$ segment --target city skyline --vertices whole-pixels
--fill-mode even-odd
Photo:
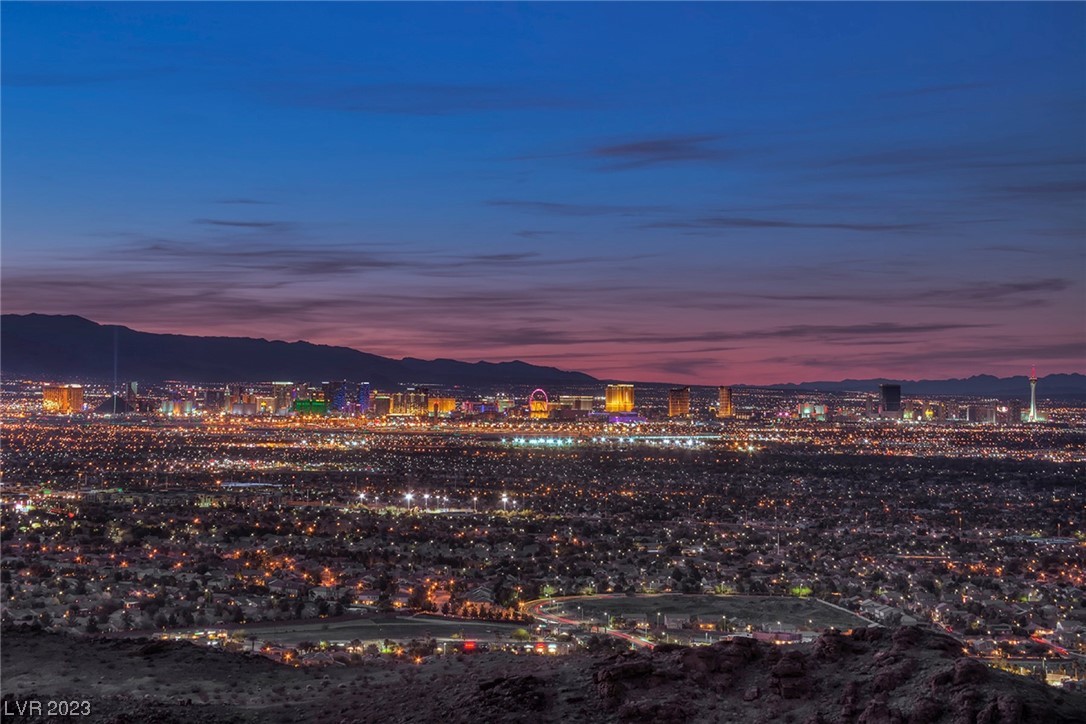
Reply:
[[[1086,11],[1081,4],[619,5],[89,4],[4,6],[4,312],[72,313],[149,332],[301,339],[388,356],[499,361],[518,359],[618,379],[709,385],[885,377],[911,379],[1022,375],[1035,363],[1044,373],[1083,371],[1086,342],[1082,239],[1086,226]]]

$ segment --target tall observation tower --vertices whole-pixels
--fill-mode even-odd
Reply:
[[[1028,422],[1037,422],[1036,392],[1037,376],[1035,366],[1032,366],[1029,379],[1031,391],[1031,396],[1030,407],[1027,419]]]

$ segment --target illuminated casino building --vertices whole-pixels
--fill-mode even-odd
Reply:
[[[307,398],[294,399],[293,408],[294,412],[300,415],[307,416],[316,416],[328,414],[328,404],[326,400]]]
[[[689,416],[690,412],[690,387],[683,387],[669,389],[668,404],[668,416],[672,418]]]
[[[734,412],[732,396],[732,387],[720,386],[718,389],[718,399],[717,418],[730,418],[734,417]]]
[[[829,408],[824,404],[809,402],[797,404],[796,413],[796,418],[805,420],[826,421],[830,418]]]
[[[628,413],[633,411],[634,407],[634,386],[631,384],[611,384],[606,386],[605,411],[609,413]]]
[[[537,388],[529,395],[528,402],[530,419],[546,419],[550,414],[548,397],[544,390]]]
[[[560,408],[581,412],[593,412],[595,398],[589,395],[560,395],[559,400]]]
[[[451,397],[431,397],[427,398],[428,414],[432,417],[449,417],[456,409],[456,399]]]
[[[47,385],[43,386],[42,402],[44,411],[52,413],[67,414],[82,412],[84,406],[82,386],[77,384],[67,385]]]
[[[409,388],[404,392],[392,394],[391,414],[397,416],[412,416],[429,414],[428,400],[430,391],[426,388]]]

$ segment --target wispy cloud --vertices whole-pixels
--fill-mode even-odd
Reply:
[[[3,72],[0,76],[0,84],[6,87],[67,87],[96,85],[123,81],[155,78],[176,72],[175,68],[141,68],[99,72],[49,72],[29,73]]]
[[[987,83],[969,83],[938,84],[882,93],[881,98],[910,98],[940,94],[953,94],[990,87]]]
[[[541,255],[537,252],[510,252],[506,253],[484,254],[469,255],[464,258],[468,261],[487,262],[512,262],[539,258]]]
[[[980,250],[985,251],[1011,253],[1019,253],[1024,254],[1041,255],[1047,252],[1037,248],[1005,244],[994,244],[980,247]]]
[[[864,232],[892,232],[911,231],[928,228],[930,224],[916,223],[876,223],[835,221],[825,222],[778,219],[718,216],[710,216],[688,220],[658,221],[641,224],[639,228],[656,229],[728,229],[732,228],[755,229],[825,229]]]
[[[1086,160],[1080,151],[1056,151],[1031,148],[1018,138],[990,138],[974,142],[931,146],[882,147],[871,151],[813,159],[809,165],[828,175],[838,178],[881,178],[905,175],[927,175],[943,172],[969,173],[979,183],[990,183],[994,174],[1007,180],[1007,185],[1016,185],[1015,180],[1046,169],[1054,173],[1086,166]],[[1025,187],[1033,184],[1022,182]]]
[[[420,277],[439,278],[472,278],[491,274],[495,268],[523,274],[546,267],[584,267],[596,264],[614,264],[614,258],[607,255],[592,256],[547,254],[533,249],[485,253],[457,253],[453,250],[440,251],[423,247],[394,247],[381,243],[349,242],[335,244],[311,239],[307,226],[291,222],[274,222],[208,219],[198,221],[224,230],[212,238],[183,238],[145,237],[129,234],[120,236],[124,241],[94,255],[82,258],[71,257],[70,261],[92,265],[105,262],[143,269],[168,269],[178,274],[190,271],[206,276],[209,269],[227,270],[237,281],[239,274],[260,274],[262,279],[274,279],[283,284],[316,282],[333,277],[365,276],[377,272],[399,272]],[[649,254],[626,256],[627,261],[648,258]]]
[[[1037,198],[1073,198],[1078,197],[1080,201],[1086,194],[1086,180],[1077,180],[1064,180],[1000,187],[994,190],[998,193],[1019,196]],[[1082,169],[1086,172],[1086,163]]]
[[[609,162],[601,168],[608,170],[628,170],[667,164],[718,161],[725,160],[733,157],[735,152],[712,146],[713,142],[720,140],[720,136],[712,135],[689,135],[648,138],[623,143],[599,146],[588,150],[587,156]]]
[[[215,203],[227,205],[271,205],[275,202],[247,197],[231,197],[229,198],[216,199]]]
[[[1074,283],[1071,279],[1055,277],[1018,281],[969,282],[950,287],[906,288],[902,289],[812,292],[757,292],[744,295],[768,300],[786,302],[818,302],[945,307],[951,308],[967,306],[976,307],[1037,306],[1049,303],[1049,297],[1072,287]]]
[[[958,288],[948,288],[929,292],[929,296],[935,296],[948,301],[977,302],[1001,302],[1009,298],[1019,298],[1026,295],[1061,292],[1071,287],[1075,283],[1070,279],[1058,277],[1032,280],[965,284]]]
[[[560,216],[605,216],[610,215],[625,216],[635,216],[659,213],[668,211],[670,207],[658,205],[623,205],[572,203],[529,200],[503,199],[493,199],[485,202],[487,206],[503,207],[526,212],[546,214]]]
[[[671,379],[700,376],[703,370],[708,367],[719,367],[721,363],[720,357],[684,357],[677,357],[651,360],[647,365],[647,369],[654,370]]]
[[[538,327],[498,327],[477,333],[474,342],[486,346],[493,344],[525,346],[617,344],[662,347],[694,343],[732,342],[741,343],[763,340],[793,340],[808,339],[821,341],[847,339],[856,342],[872,338],[913,337],[945,332],[984,328],[991,325],[983,324],[944,322],[940,323],[906,324],[885,322],[849,325],[793,325],[762,329],[736,330],[710,330],[692,333],[678,334],[660,330],[646,330],[643,334],[633,335],[601,333],[585,334],[562,328]],[[714,351],[725,350],[731,347],[716,347]]]
[[[583,106],[583,104],[543,92],[527,84],[521,86],[511,85],[415,83],[356,84],[314,89],[312,85],[279,83],[261,88],[265,97],[277,104],[347,112],[404,115],[435,116],[488,111],[561,110]]]
[[[244,220],[216,219],[203,218],[196,219],[194,223],[212,226],[236,228],[257,229],[265,230],[270,229],[287,230],[292,226],[289,222],[275,221]]]

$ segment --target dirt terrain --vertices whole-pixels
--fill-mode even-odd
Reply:
[[[3,633],[0,692],[4,697],[5,721],[74,721],[124,723],[207,722],[709,722],[823,724],[1067,724],[1086,721],[1086,695],[1059,691],[1035,681],[998,672],[962,655],[960,644],[948,637],[912,628],[891,630],[871,628],[845,634],[827,633],[808,646],[778,647],[743,638],[703,647],[658,646],[656,651],[558,657],[520,656],[499,653],[438,657],[420,663],[374,658],[354,666],[301,669],[280,665],[252,654],[235,654],[179,643],[138,640],[75,639],[61,635],[9,630]],[[28,700],[90,700],[91,716],[68,719],[8,716],[16,703]]]

